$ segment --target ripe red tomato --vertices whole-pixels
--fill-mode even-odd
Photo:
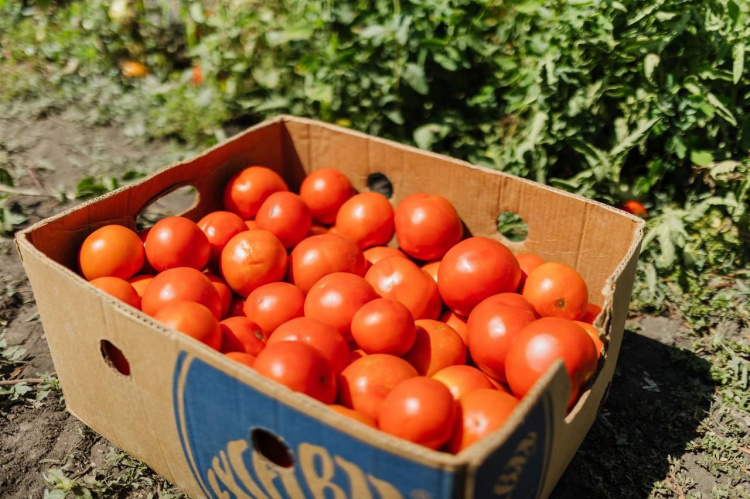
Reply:
[[[437,261],[433,261],[426,264],[422,266],[422,269],[430,275],[430,276],[437,284],[438,276],[438,270],[441,262],[438,259]]]
[[[224,318],[236,317],[240,316],[245,317],[244,308],[246,298],[238,295],[233,295],[231,303],[228,311]]]
[[[339,209],[348,199],[354,195],[354,190],[348,178],[342,173],[336,170],[328,168],[323,168],[310,173],[303,181],[300,188],[300,196],[310,209],[314,220],[320,224],[329,225],[334,223]]]
[[[336,376],[349,364],[349,352],[347,343],[334,327],[308,317],[298,317],[280,325],[268,339],[267,344],[270,345],[285,341],[300,341],[310,345],[320,352],[326,358]]]
[[[283,341],[266,347],[257,357],[253,365],[258,373],[283,385],[294,391],[300,392],[326,404],[332,404],[336,395],[336,379],[331,367],[323,355],[311,346],[302,342],[292,341]]]
[[[88,280],[107,276],[118,277],[122,279],[128,279],[138,272],[144,265],[144,249],[141,241],[137,234],[125,227],[117,225],[108,225],[93,232],[85,239],[79,251],[78,258],[79,267],[84,277]]]
[[[247,353],[234,351],[225,353],[225,356],[248,367],[252,368],[256,358],[256,356]]]
[[[465,394],[478,389],[495,389],[488,376],[478,369],[474,367],[465,365],[453,365],[442,369],[433,375],[432,378],[442,383],[449,389],[455,400],[459,400]]]
[[[466,361],[466,347],[458,334],[446,324],[433,320],[419,320],[415,322],[417,332],[416,339],[412,348],[403,358],[416,368],[417,372],[423,376],[432,376],[439,371],[451,365],[463,365]]]
[[[337,272],[344,272],[365,276],[366,264],[362,252],[352,240],[336,234],[324,234],[322,235],[308,237],[298,244],[291,253],[288,272],[289,280],[299,287],[303,292],[307,293],[317,281],[326,275]]]
[[[313,224],[308,232],[307,237],[311,237],[317,235],[329,234],[329,229],[326,227],[318,225]]]
[[[347,340],[351,339],[351,322],[356,312],[365,304],[379,297],[370,284],[361,277],[352,274],[337,272],[325,276],[316,283],[310,290],[305,300],[304,309],[305,316],[317,319],[336,328],[339,333]]]
[[[379,298],[365,304],[355,313],[351,325],[351,331],[353,338],[359,347],[368,353],[381,353],[401,356],[407,353],[413,345],[416,338],[416,329],[413,318],[408,308],[399,302],[387,299]]]
[[[266,230],[249,230],[236,235],[228,242],[223,251],[220,262],[221,273],[227,283],[234,292],[246,297],[255,289],[265,284],[282,280],[286,272],[287,254],[283,245],[276,236]]]
[[[332,410],[347,417],[351,418],[364,424],[368,426],[376,428],[376,422],[371,418],[354,410],[341,405],[334,405],[329,406]]]
[[[258,287],[248,295],[244,305],[244,315],[259,325],[267,338],[280,326],[286,322],[303,315],[305,296],[302,290],[292,284],[283,282],[275,282]]]
[[[521,269],[521,279],[518,290],[522,292],[527,278],[530,273],[539,266],[545,263],[545,260],[538,256],[533,254],[520,254],[516,256]]]
[[[244,221],[237,215],[233,213],[225,211],[215,211],[204,216],[197,224],[206,236],[208,240],[210,248],[210,263],[215,269],[218,265],[222,250],[229,240],[237,234],[248,229]]]
[[[282,178],[274,171],[262,166],[251,166],[234,175],[227,184],[224,193],[224,205],[227,210],[236,214],[246,220],[254,217],[262,204],[271,194],[281,191],[288,191],[288,187]]]
[[[221,349],[222,335],[218,321],[209,309],[198,303],[187,301],[179,301],[166,304],[153,316],[155,320],[167,326],[196,339],[216,350]]]
[[[385,245],[390,241],[394,232],[394,211],[387,198],[381,194],[374,192],[365,192],[352,197],[341,206],[336,217],[336,232],[353,240],[362,249],[374,246]]]
[[[648,212],[643,204],[637,201],[633,200],[628,200],[623,204],[622,209],[627,212],[644,219],[648,217]]]
[[[388,257],[371,266],[365,275],[365,279],[369,282],[381,297],[397,301],[405,305],[410,311],[415,319],[437,319],[440,314],[442,307],[437,285],[428,274],[408,259],[400,257]]]
[[[136,291],[141,298],[145,290],[153,279],[154,275],[141,274],[131,277],[128,281],[133,287]]]
[[[364,350],[360,349],[355,349],[350,351],[349,361],[349,365],[350,364],[359,359],[368,355]]]
[[[468,316],[473,308],[484,299],[495,294],[515,291],[520,281],[521,271],[518,263],[513,254],[500,242],[484,237],[472,237],[458,243],[447,252],[442,261],[438,273],[438,287],[445,304],[455,312],[461,315]]]
[[[153,316],[162,308],[169,303],[183,301],[195,302],[206,306],[218,321],[221,317],[221,301],[217,290],[208,278],[201,272],[191,268],[183,267],[166,270],[155,276],[144,292],[142,300],[142,309],[144,313]]]
[[[468,319],[467,328],[468,347],[472,358],[477,366],[489,376],[495,379],[505,382],[506,378],[505,371],[506,358],[511,344],[524,328],[536,320],[534,312],[526,308],[515,307],[502,302],[503,294],[487,298],[474,308]]]
[[[258,224],[255,220],[245,220],[245,224],[248,230],[256,230],[260,229],[259,225]]]
[[[579,320],[585,315],[588,298],[588,291],[585,281],[573,268],[561,263],[550,262],[537,267],[528,277],[524,288],[523,295],[534,307],[538,315],[542,317],[556,317],[571,320]]]
[[[579,321],[590,324],[593,324],[596,318],[600,315],[603,309],[599,306],[591,303],[588,303],[586,307],[586,311],[584,315]]]
[[[220,299],[221,307],[221,317],[226,317],[230,309],[233,296],[232,290],[229,287],[220,277],[212,274],[206,273],[206,276],[211,282],[216,289]]]
[[[291,248],[295,246],[306,237],[311,227],[312,219],[309,209],[299,195],[289,192],[277,192],[268,196],[259,209],[255,219],[260,229],[267,230],[279,238],[283,245],[287,248]]]
[[[451,436],[456,415],[456,404],[449,390],[441,382],[422,376],[407,379],[398,384],[385,398],[382,404],[378,421],[378,425],[382,431],[427,447],[436,450],[449,440]]]
[[[338,398],[341,404],[357,411],[372,419],[377,420],[383,400],[395,386],[404,380],[418,375],[414,367],[401,358],[386,354],[373,354],[361,358],[351,363],[343,370],[339,379],[339,389]]]
[[[211,249],[208,238],[194,222],[184,217],[167,217],[157,222],[151,229],[146,237],[145,248],[146,257],[153,268],[159,272],[169,269],[180,267],[190,267],[196,269],[203,269],[209,261]]]
[[[464,343],[468,346],[467,331],[467,324],[468,318],[461,316],[450,310],[447,310],[440,316],[439,321],[445,323],[458,333]]]
[[[363,254],[367,264],[367,268],[381,260],[393,256],[398,256],[404,258],[408,258],[403,252],[396,248],[385,246],[375,246],[364,250]]]
[[[140,309],[141,303],[141,297],[132,285],[126,280],[116,277],[105,276],[91,280],[90,283],[95,287],[123,302],[137,309]]]
[[[542,318],[531,323],[521,331],[511,345],[506,359],[505,370],[508,384],[514,395],[520,399],[528,393],[533,386],[554,362],[559,359],[563,361],[571,383],[571,394],[568,407],[572,407],[577,400],[581,389],[594,374],[597,364],[597,357],[594,344],[586,331],[571,321],[559,318]]]
[[[601,339],[598,332],[595,327],[591,324],[583,322],[577,321],[573,322],[578,325],[585,330],[592,340],[594,344],[597,354],[597,360],[600,358],[604,349],[604,344]]]
[[[467,448],[483,438],[495,432],[501,428],[518,405],[519,401],[511,395],[498,390],[480,389],[469,392],[460,398],[459,403],[458,417],[448,447],[450,451],[455,454]]]
[[[486,302],[493,305],[491,306],[504,305],[524,309],[529,311],[536,316],[536,312],[534,308],[522,295],[515,293],[500,293],[484,299],[482,303]]]
[[[246,317],[232,317],[223,320],[219,323],[222,335],[221,353],[237,352],[241,352],[256,356],[265,348],[265,342],[266,338],[258,325]]]
[[[407,255],[419,260],[431,260],[440,259],[453,246],[460,241],[463,236],[463,225],[453,205],[440,195],[417,193],[405,197],[396,208],[394,221],[397,240],[400,247]]]

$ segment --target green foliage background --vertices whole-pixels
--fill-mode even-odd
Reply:
[[[747,68],[750,4],[743,0],[544,1],[540,0],[415,0],[281,1],[229,0],[221,2],[134,0],[47,2],[0,0],[0,110],[12,116],[32,109],[45,114],[77,102],[97,111],[80,117],[93,123],[123,122],[131,135],[178,137],[190,142],[215,142],[237,127],[282,112],[318,118],[524,176],[616,205],[627,199],[639,199],[651,210],[635,298],[644,308],[680,307],[685,312],[695,305],[679,304],[672,298],[685,290],[709,300],[722,296],[710,286],[717,280],[745,279],[748,259],[748,191],[750,187],[750,87]],[[141,61],[151,73],[143,79],[124,79],[119,66],[130,60]],[[747,309],[729,297],[716,305],[747,321]],[[193,82],[193,67],[201,68],[203,82]]]

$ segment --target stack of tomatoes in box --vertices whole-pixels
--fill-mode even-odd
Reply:
[[[449,201],[435,194],[411,194],[394,209],[386,197],[376,192],[356,193],[346,176],[334,169],[319,169],[304,179],[299,194],[291,193],[283,179],[267,167],[250,166],[231,178],[224,193],[225,210],[209,213],[197,223],[183,217],[167,217],[138,235],[124,226],[108,225],[88,235],[79,252],[80,273],[95,286],[174,329],[195,338],[269,378],[329,405],[332,409],[381,430],[434,449],[458,452],[501,426],[520,400],[556,359],[563,360],[572,385],[571,406],[596,369],[603,345],[591,323],[600,309],[589,304],[586,283],[573,268],[528,254],[515,256],[502,243],[486,237],[465,237],[462,221]],[[395,235],[399,248],[386,246]]]

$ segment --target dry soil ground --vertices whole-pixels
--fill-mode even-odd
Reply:
[[[686,349],[686,331],[679,321],[662,317],[632,317],[629,324],[614,381],[605,407],[555,492],[555,497],[642,497],[650,495],[696,496],[709,497],[717,490],[731,490],[731,496],[741,497],[747,493],[747,477],[739,481],[710,467],[700,453],[693,453],[691,441],[699,434],[707,416],[722,419],[712,401],[714,389],[707,374],[710,364]],[[48,489],[59,498],[67,494],[130,497],[162,496],[180,493],[141,464],[127,456],[66,412],[60,391],[53,389],[42,399],[51,383],[27,385],[34,389],[15,400],[13,394],[0,395],[0,497],[42,497]],[[60,191],[72,198],[78,181],[83,177],[136,168],[147,171],[167,163],[187,152],[172,144],[131,142],[118,128],[89,128],[59,116],[26,122],[0,120],[0,164],[14,175],[17,189],[33,190],[36,195],[12,194],[9,205],[31,223],[72,205],[75,201],[60,201]],[[55,372],[31,291],[10,236],[0,238],[0,332],[5,331],[5,347],[0,336],[0,374],[9,388],[7,383]],[[750,425],[746,414],[734,414],[734,419]]]

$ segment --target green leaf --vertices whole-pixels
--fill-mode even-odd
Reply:
[[[736,85],[740,81],[744,69],[745,49],[744,43],[740,41],[733,48],[733,81]]]
[[[646,55],[644,59],[644,74],[647,80],[654,84],[653,75],[655,68],[659,65],[660,61],[659,55],[652,53]]]
[[[710,151],[700,150],[696,150],[690,152],[690,159],[693,164],[704,167],[710,165],[714,160],[714,156]]]
[[[404,68],[402,75],[402,79],[414,90],[419,94],[426,95],[429,91],[429,87],[425,76],[424,67],[413,63],[407,63]]]
[[[13,186],[14,184],[13,179],[9,172],[5,169],[1,167],[0,168],[0,184],[3,184],[9,186]]]
[[[712,93],[708,93],[707,98],[708,102],[713,105],[716,109],[718,114],[722,117],[728,122],[734,126],[737,126],[737,122],[736,119],[729,109]]]
[[[450,129],[448,126],[439,124],[432,123],[421,126],[414,131],[413,138],[418,147],[425,149],[430,149],[432,145],[442,138],[448,133]]]

